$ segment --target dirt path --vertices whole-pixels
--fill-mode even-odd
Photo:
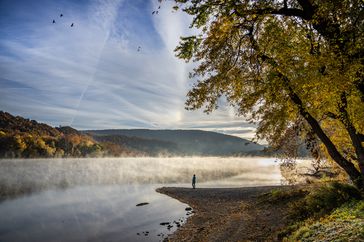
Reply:
[[[172,241],[278,241],[277,234],[288,222],[285,211],[287,210],[284,203],[273,203],[262,202],[259,198],[261,194],[266,193],[274,189],[290,189],[287,187],[261,187],[239,188],[202,188],[198,189],[167,187],[156,189],[159,192],[170,196],[190,205],[196,213],[188,219],[187,223],[169,238]]]

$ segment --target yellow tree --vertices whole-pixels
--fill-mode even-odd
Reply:
[[[305,139],[317,154],[315,139],[319,139],[329,157],[339,165],[359,188],[364,189],[364,149],[363,145],[364,121],[363,40],[363,1],[352,0],[336,1],[293,0],[289,1],[235,0],[220,1],[216,0],[176,0],[176,8],[181,7],[186,12],[194,17],[191,26],[201,28],[201,35],[182,37],[180,44],[176,49],[177,56],[188,61],[192,60],[198,63],[191,76],[197,79],[195,86],[189,91],[186,103],[188,109],[204,108],[207,113],[217,108],[218,98],[224,95],[231,104],[237,107],[239,115],[251,115],[251,120],[258,122],[257,136],[268,140],[271,145],[278,146],[290,129]]]

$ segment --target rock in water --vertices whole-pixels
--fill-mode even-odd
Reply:
[[[147,202],[142,202],[144,203],[140,203],[135,206],[144,206],[150,204]]]

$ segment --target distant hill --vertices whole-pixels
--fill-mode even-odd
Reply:
[[[25,158],[48,157],[89,157],[112,156],[191,156],[230,156],[261,155],[265,154],[263,150],[265,147],[237,137],[218,133],[198,130],[159,130],[137,129],[99,130],[94,130],[80,131],[68,126],[58,127],[54,127],[18,116],[14,116],[6,112],[0,111],[0,158]]]
[[[148,139],[136,137],[130,137],[122,135],[96,135],[92,136],[89,132],[88,134],[91,135],[97,142],[107,142],[125,147],[131,150],[133,150],[148,156],[181,156],[186,155],[178,149],[177,144],[171,142],[155,139]]]
[[[113,130],[88,130],[83,132],[92,136],[95,140],[102,141],[108,141],[117,143],[133,149],[155,154],[159,152],[163,154],[187,155],[210,156],[221,156],[261,154],[265,147],[242,138],[237,137],[214,132],[198,130],[159,130],[137,129],[117,129]]]

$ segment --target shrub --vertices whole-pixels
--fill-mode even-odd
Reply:
[[[334,182],[317,188],[310,192],[304,199],[293,202],[290,207],[292,219],[293,218],[297,220],[302,219],[309,217],[319,217],[329,213],[336,208],[349,201],[356,199],[356,200],[361,199],[361,194],[355,187],[348,184],[344,184],[336,182]]]

